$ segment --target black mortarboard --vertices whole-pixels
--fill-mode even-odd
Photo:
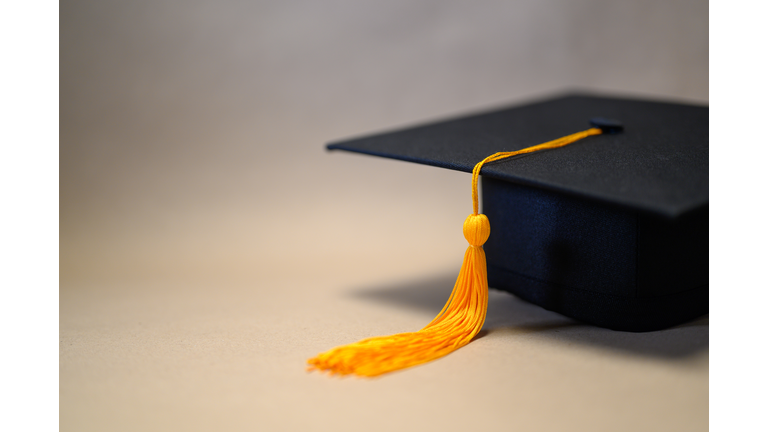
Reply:
[[[569,96],[332,144],[327,147],[469,172],[482,159],[496,152],[518,150],[588,128],[592,118],[605,133],[564,147],[522,155],[485,165],[482,169],[482,210],[494,228],[484,247],[487,258],[489,287],[505,290],[540,306],[589,323],[618,330],[651,331],[679,324],[708,312],[708,107],[590,96]],[[613,124],[605,118],[623,122],[624,131],[617,134]]]

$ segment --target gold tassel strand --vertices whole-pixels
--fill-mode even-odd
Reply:
[[[464,224],[464,235],[470,245],[467,249],[461,269],[450,298],[442,310],[434,320],[418,332],[396,334],[391,336],[375,337],[332,349],[308,361],[311,369],[318,369],[341,375],[353,374],[370,377],[424,363],[441,357],[469,343],[484,325],[488,299],[487,278],[485,254],[482,248],[490,233],[490,225],[486,215],[469,215]]]
[[[499,152],[486,158],[474,166],[472,182],[473,213],[464,221],[463,233],[469,243],[459,274],[450,297],[441,311],[433,321],[419,331],[365,339],[358,342],[334,348],[308,360],[308,370],[318,370],[341,375],[354,374],[360,376],[372,377],[424,363],[444,356],[469,343],[481,329],[486,317],[488,298],[487,267],[485,253],[482,247],[490,235],[490,224],[486,216],[478,213],[478,201],[477,184],[480,171],[485,163],[496,161],[516,155],[565,146],[588,136],[602,134],[602,129],[593,128],[555,140],[513,152]]]

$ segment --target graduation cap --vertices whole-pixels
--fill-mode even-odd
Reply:
[[[428,326],[418,332],[369,339],[333,349],[310,360],[310,367],[335,373],[372,376],[432,360],[467,344],[481,328],[485,317],[488,287],[504,290],[534,304],[590,324],[622,331],[654,331],[682,323],[708,313],[708,107],[679,104],[576,95],[330,144],[328,148],[385,157],[473,173],[473,214],[465,221],[464,234],[470,244],[454,290],[443,311]],[[477,182],[482,181],[482,214],[478,210]]]

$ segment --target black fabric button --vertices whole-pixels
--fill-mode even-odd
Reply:
[[[594,127],[600,128],[604,133],[608,134],[612,134],[621,133],[624,127],[622,123],[618,120],[605,118],[601,117],[595,117],[590,120],[590,124]]]

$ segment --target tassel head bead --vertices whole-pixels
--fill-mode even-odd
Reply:
[[[478,247],[483,245],[489,237],[490,233],[490,224],[488,218],[483,214],[471,214],[465,221],[463,227],[463,232],[464,236],[470,245]]]

